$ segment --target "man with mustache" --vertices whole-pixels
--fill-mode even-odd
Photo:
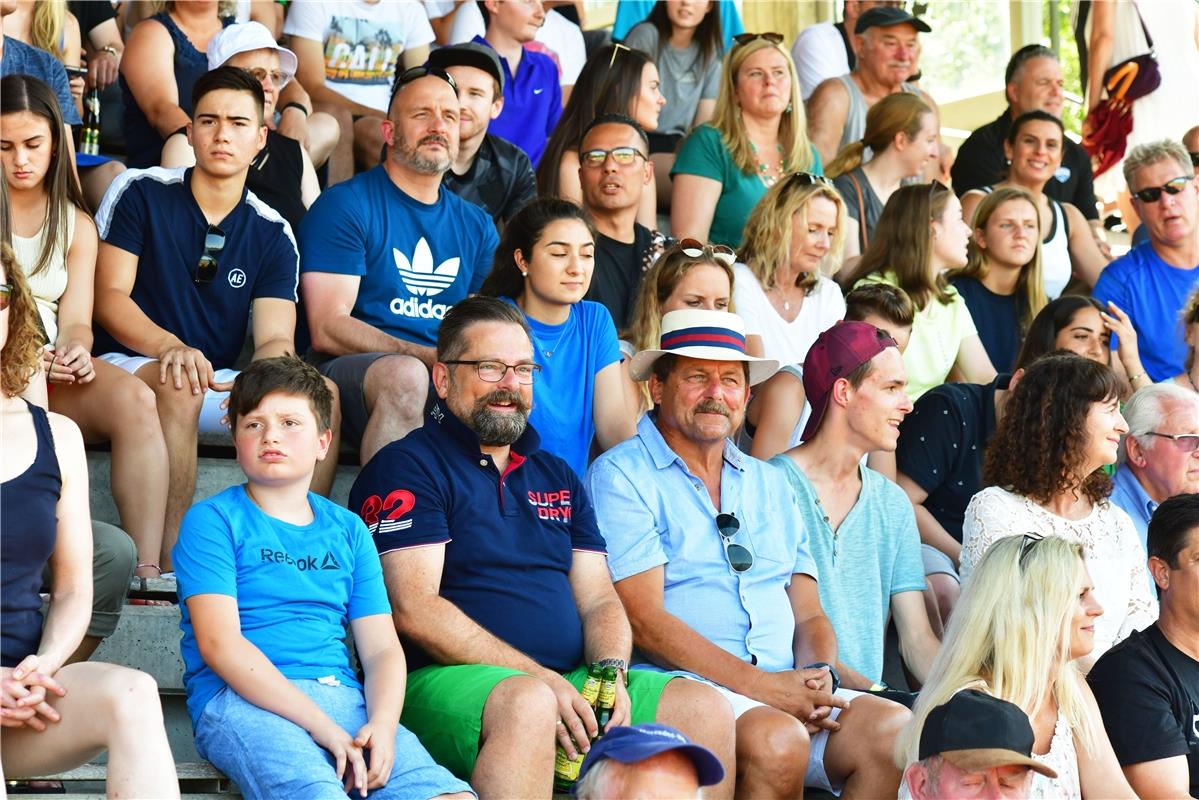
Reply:
[[[740,452],[728,437],[741,426],[751,388],[777,371],[778,362],[747,356],[743,322],[731,312],[683,309],[663,316],[660,349],[638,352],[629,366],[634,379],[647,380],[656,410],[640,419],[637,435],[606,452],[593,463],[587,475],[616,590],[628,612],[642,667],[682,674],[715,687],[729,702],[736,717],[737,796],[757,798],[791,798],[808,786],[848,797],[894,797],[901,777],[890,755],[895,736],[911,716],[902,706],[876,696],[839,688],[837,637],[821,606],[817,570],[809,543],[812,532],[783,472]]]
[[[718,754],[730,772],[734,756],[731,712],[712,688],[666,674],[627,669],[633,643],[628,621],[608,575],[604,542],[582,483],[565,461],[540,449],[538,433],[527,424],[537,373],[529,329],[519,309],[498,299],[475,296],[459,302],[441,323],[432,377],[438,398],[421,428],[383,448],[363,469],[350,494],[350,507],[363,517],[380,553],[395,623],[405,645],[410,670],[403,719],[438,762],[471,783],[481,797],[550,798],[557,744],[571,757],[586,751],[599,726],[580,692],[590,662],[618,669],[615,711],[607,727],[656,721],[671,725]],[[711,789],[710,797],[732,797],[731,779]]]
[[[854,29],[858,52],[857,64],[850,73],[826,80],[817,87],[806,104],[809,137],[819,152],[823,163],[830,163],[843,147],[860,139],[865,131],[866,114],[870,107],[887,95],[902,91],[918,94],[933,108],[937,108],[931,97],[909,80],[918,70],[917,64],[920,51],[918,33],[932,30],[927,23],[900,8],[883,6],[870,9],[859,17]]]
[[[362,464],[384,445],[400,438],[419,425],[426,398],[439,323],[453,304],[478,291],[489,269],[499,239],[493,223],[484,211],[442,187],[442,178],[459,151],[459,105],[454,79],[442,69],[418,66],[397,77],[388,119],[381,124],[388,154],[381,165],[325,191],[311,207],[299,231],[302,269],[300,287],[311,338],[311,360],[338,385],[342,405],[344,441],[358,447]]]

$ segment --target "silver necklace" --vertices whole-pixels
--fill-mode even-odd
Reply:
[[[534,339],[543,356],[548,359],[553,357],[554,352],[557,350],[562,340],[571,327],[571,323],[573,319],[573,305],[568,314],[568,319],[563,323],[561,331],[551,347],[547,348],[539,337],[534,332]]]

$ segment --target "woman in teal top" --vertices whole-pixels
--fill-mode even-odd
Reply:
[[[781,46],[782,35],[768,33],[738,35],[736,45],[726,54],[714,119],[696,129],[683,141],[672,172],[671,227],[677,238],[689,237],[737,248],[741,245],[743,229],[751,211],[770,186],[792,172],[822,173],[821,159],[807,138],[805,117],[797,74],[789,52]]]

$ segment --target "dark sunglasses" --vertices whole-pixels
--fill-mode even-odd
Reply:
[[[800,186],[808,186],[817,185],[835,188],[834,183],[829,178],[805,172],[798,172],[791,174],[788,178],[788,182],[792,182],[796,183]]]
[[[610,154],[617,165],[626,166],[635,164],[638,157],[646,160],[646,156],[635,147],[629,146],[621,146],[607,150],[598,148],[585,151],[580,154],[581,163],[587,167],[595,168],[603,166]]]
[[[401,88],[409,83],[424,77],[431,76],[439,78],[447,82],[457,95],[458,88],[451,74],[440,68],[427,66],[418,66],[406,70],[398,76],[394,82],[390,99],[393,100]],[[390,101],[388,106],[390,109]]]
[[[218,257],[225,247],[226,239],[224,232],[218,227],[210,224],[207,229],[204,242],[204,250],[199,260],[194,280],[195,284],[208,284],[213,282],[218,274],[219,266]]]
[[[744,33],[736,35],[734,39],[737,46],[741,46],[758,39],[764,39],[772,44],[779,45],[784,41],[784,36],[776,32],[765,32],[763,33]]]
[[[677,243],[680,249],[687,257],[694,258],[708,257],[731,267],[736,261],[736,252],[727,245],[719,244],[714,245],[705,243],[693,238],[684,238]]]
[[[719,513],[716,518],[717,529],[722,539],[727,560],[731,568],[738,573],[746,572],[753,566],[754,560],[752,552],[742,545],[731,542],[732,538],[739,532],[740,526],[739,522],[733,514]]]
[[[1191,176],[1180,176],[1158,187],[1147,187],[1131,193],[1137,198],[1143,202],[1148,203],[1154,203],[1158,202],[1162,195],[1163,191],[1167,194],[1172,195],[1176,195],[1183,191],[1187,182],[1193,179]]]
[[[9,306],[11,294],[12,294],[13,288],[10,284],[0,284],[0,310],[6,310]]]
[[[1018,560],[1019,567],[1023,568],[1028,555],[1037,544],[1044,539],[1043,535],[1032,532],[1023,534]]]

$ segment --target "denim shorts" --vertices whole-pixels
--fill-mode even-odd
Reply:
[[[284,718],[254,705],[226,686],[207,703],[197,724],[195,741],[198,752],[235,782],[246,799],[303,798],[307,800],[344,800],[347,794],[336,775],[334,757],[314,741],[306,730]],[[469,785],[435,763],[413,734],[398,725],[396,735],[394,765],[387,784],[367,796],[375,800],[425,800],[444,794],[472,791]],[[291,680],[292,684],[312,699],[332,719],[352,736],[368,721],[362,689],[340,685],[330,686],[314,680]]]

